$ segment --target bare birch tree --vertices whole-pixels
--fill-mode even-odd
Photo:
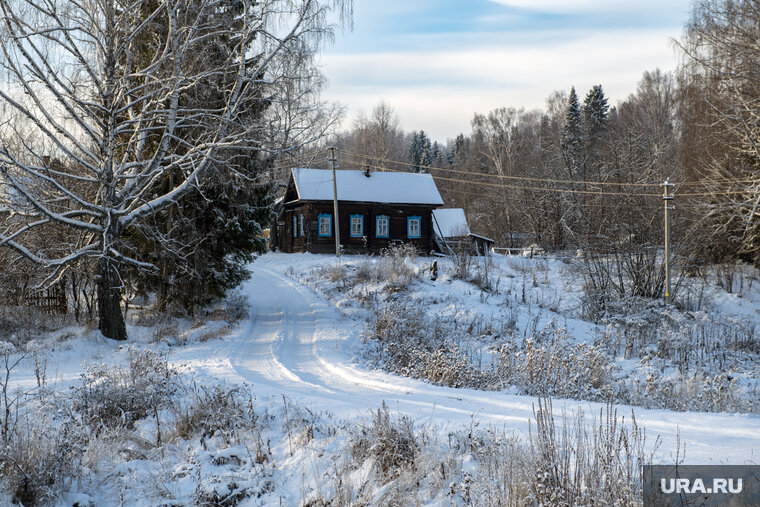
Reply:
[[[681,68],[686,134],[692,144],[687,160],[691,176],[705,184],[699,193],[698,211],[712,230],[714,246],[710,255],[714,261],[737,256],[737,244],[741,252],[760,264],[760,224],[758,217],[760,202],[760,7],[756,1],[740,0],[702,0],[695,3],[683,37],[678,44],[687,56]]]
[[[69,265],[83,258],[96,259],[100,332],[112,339],[126,339],[126,330],[120,304],[124,285],[120,271],[127,266],[150,271],[157,267],[124,248],[123,236],[128,229],[163,210],[200,183],[207,168],[224,161],[225,153],[264,149],[267,126],[245,114],[258,100],[271,100],[266,91],[284,77],[272,74],[279,57],[308,40],[315,41],[327,33],[326,16],[330,8],[347,9],[351,3],[340,0],[239,0],[233,3],[215,0],[8,0],[0,3],[0,64],[4,72],[0,90],[0,104],[10,115],[3,127],[7,134],[36,141],[15,149],[0,146],[0,179],[9,186],[16,205],[30,212],[27,221],[6,223],[0,234],[0,246],[9,246],[24,257],[50,270],[48,281],[60,276]],[[41,247],[29,240],[38,229],[51,226],[68,231],[66,243]],[[184,99],[188,93],[197,97],[207,85],[221,99],[204,106],[202,101]],[[157,183],[172,174],[178,179],[163,192],[156,193]]]

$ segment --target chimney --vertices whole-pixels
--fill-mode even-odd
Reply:
[[[368,178],[371,176],[370,170],[370,166],[368,164],[365,169],[364,175]]]

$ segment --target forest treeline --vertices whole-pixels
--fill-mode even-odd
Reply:
[[[760,197],[758,169],[760,129],[760,10],[755,2],[717,1],[696,2],[681,38],[672,42],[683,56],[675,72],[650,71],[643,74],[633,95],[612,105],[601,84],[584,91],[573,88],[552,93],[541,111],[508,106],[473,115],[471,132],[459,134],[445,143],[432,141],[424,130],[403,132],[391,103],[380,101],[370,114],[359,115],[337,141],[344,167],[431,172],[448,206],[465,208],[472,230],[495,239],[498,246],[513,247],[535,244],[547,251],[570,249],[608,254],[621,251],[641,257],[631,274],[656,261],[663,241],[663,181],[674,182],[673,244],[679,262],[697,268],[700,264],[744,260],[760,265],[760,241],[756,215]],[[656,275],[651,283],[661,286]]]

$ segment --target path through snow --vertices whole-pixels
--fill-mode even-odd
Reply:
[[[357,366],[344,351],[345,340],[357,340],[362,323],[346,318],[314,292],[268,266],[265,257],[253,265],[254,275],[245,286],[253,308],[249,325],[225,341],[210,342],[191,345],[172,355],[172,362],[186,364],[197,372],[200,378],[209,377],[250,384],[258,399],[280,399],[284,395],[301,405],[316,411],[327,411],[341,418],[352,418],[378,408],[384,400],[392,411],[408,414],[418,424],[432,424],[443,432],[474,423],[491,425],[521,434],[527,434],[529,421],[533,415],[534,397],[510,395],[504,393],[442,387]],[[647,441],[651,444],[658,435],[662,440],[658,454],[658,461],[672,462],[675,455],[677,433],[686,446],[686,463],[756,463],[760,461],[760,417],[756,415],[685,413],[635,408],[636,420],[647,429]],[[556,416],[583,409],[588,421],[599,416],[601,404],[568,400],[553,400]],[[619,406],[618,414],[630,420],[630,406]]]

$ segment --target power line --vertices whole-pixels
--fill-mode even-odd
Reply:
[[[514,185],[498,183],[461,180],[432,175],[438,181],[447,181],[451,182],[485,186],[495,188],[503,188],[523,190],[545,191],[547,192],[580,194],[593,195],[605,195],[630,196],[631,192],[614,192],[591,190],[568,189],[548,187],[534,187]],[[647,197],[660,197],[660,194],[638,194],[637,192],[636,196]],[[370,164],[365,164],[366,167],[378,169],[384,169],[383,167]],[[486,178],[489,175],[481,175]]]
[[[570,205],[573,207],[598,208],[611,209],[624,206],[629,206],[630,204],[626,202],[621,202],[614,204],[584,203],[575,202]],[[458,195],[464,195],[483,198],[485,193],[449,188],[444,188],[441,190],[453,193],[455,198]],[[660,207],[659,203],[655,202],[644,201],[643,203],[639,203],[638,206],[641,207],[641,205],[651,206],[652,209]],[[632,197],[651,197],[651,194],[626,194]],[[537,189],[541,191],[546,189]],[[660,197],[661,197],[661,194],[656,194]],[[464,184],[468,182],[460,182]],[[606,193],[603,195],[610,195]]]
[[[344,150],[344,154],[364,160],[386,162],[398,165],[443,171],[467,175],[472,177],[493,178],[521,181],[574,185],[601,186],[625,186],[637,188],[658,186],[662,184],[646,183],[606,182],[515,176],[486,174],[429,166],[417,166],[410,163],[394,161],[389,159],[364,155],[355,152]],[[432,175],[437,181],[446,181],[463,184],[469,184],[508,189],[589,195],[632,196],[631,192],[613,192],[601,190],[589,190],[519,185],[447,178],[442,176]],[[703,197],[723,195],[733,195],[746,193],[746,190],[739,189],[713,192],[695,192],[675,193],[680,197]],[[296,160],[306,160],[328,152],[328,148],[306,153],[294,158]],[[387,172],[387,167],[372,164],[362,163],[363,166]],[[702,182],[685,182],[676,184],[676,189],[687,185],[702,185]],[[637,193],[632,195],[643,197],[661,197],[661,194],[643,193]],[[278,166],[273,169],[287,169],[283,166]],[[744,180],[734,180],[730,183],[738,183]],[[722,183],[729,183],[728,179]]]
[[[553,183],[572,184],[583,184],[591,186],[617,186],[640,187],[660,187],[662,183],[628,182],[591,181],[559,179],[553,178],[541,178],[535,177],[489,174],[482,174],[485,176],[511,180]],[[343,153],[360,159],[381,162],[385,162],[391,164],[430,170],[444,171],[468,175],[481,174],[449,168],[445,168],[428,165],[421,165],[366,155],[346,150],[343,150]],[[760,178],[745,178],[747,179],[725,180],[714,180],[709,183],[723,184],[742,183],[758,183]],[[682,182],[674,184],[678,187],[687,186],[700,186],[706,184],[703,182]],[[385,170],[387,168],[377,167]]]
[[[570,184],[584,184],[594,186],[619,186],[642,187],[659,187],[660,183],[640,183],[618,182],[603,182],[593,181],[571,180],[548,178],[542,178],[523,176],[518,176],[491,174],[481,174],[484,176],[510,180]],[[474,173],[460,170],[424,165],[416,165],[411,163],[401,162],[370,156],[348,151],[344,151],[343,153],[365,160],[383,162],[410,167],[431,170],[443,171],[471,175],[481,175],[478,173]]]

